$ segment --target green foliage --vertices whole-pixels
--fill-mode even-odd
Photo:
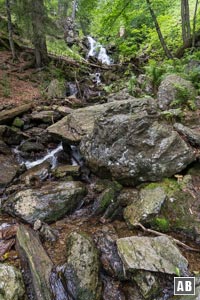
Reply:
[[[191,110],[195,110],[196,108],[195,104],[195,100],[188,88],[184,86],[176,84],[174,84],[176,91],[176,99],[171,103],[171,107],[176,107],[181,106],[182,108],[187,107],[191,109]]]
[[[2,77],[2,81],[1,79],[0,84],[2,86],[3,96],[7,98],[9,98],[11,93],[11,90],[10,81],[8,76],[5,72]]]
[[[154,220],[153,224],[156,229],[163,232],[167,232],[169,229],[169,222],[166,218],[162,218],[156,217]]]
[[[130,94],[134,96],[134,91],[136,86],[137,80],[136,76],[133,74],[132,75],[129,80],[128,83],[128,90]]]

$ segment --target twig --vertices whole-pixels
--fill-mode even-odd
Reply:
[[[144,232],[152,233],[158,236],[164,236],[169,238],[173,240],[176,244],[181,246],[187,250],[196,252],[200,252],[200,249],[195,248],[191,247],[180,241],[166,234],[150,229],[145,228],[141,223],[136,223],[135,226],[139,226]]]

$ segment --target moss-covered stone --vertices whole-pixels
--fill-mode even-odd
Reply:
[[[14,127],[21,128],[24,126],[24,122],[21,118],[17,117],[16,117],[13,122],[12,124]]]

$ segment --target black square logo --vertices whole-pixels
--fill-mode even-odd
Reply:
[[[195,277],[174,277],[174,295],[195,295]]]

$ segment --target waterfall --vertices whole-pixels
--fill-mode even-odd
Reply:
[[[90,44],[90,49],[88,53],[88,57],[95,57],[104,64],[110,65],[112,62],[110,58],[107,53],[106,49],[99,43],[96,41],[90,36],[88,36],[89,46]]]

